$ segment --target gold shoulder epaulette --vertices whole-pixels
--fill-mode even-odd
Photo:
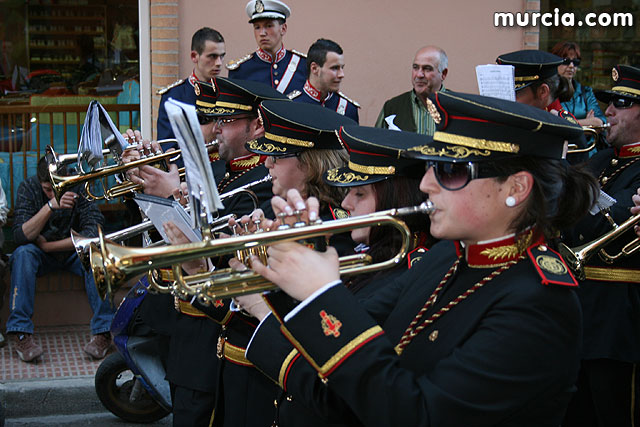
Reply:
[[[253,52],[249,54],[236,60],[232,60],[230,61],[226,64],[226,68],[229,70],[236,70],[240,65],[248,60],[252,57],[254,53]]]
[[[302,92],[298,90],[293,90],[293,91],[286,95],[290,100],[292,100],[296,98],[302,94]]]
[[[298,51],[294,49],[291,49],[291,53],[292,52],[295,54],[304,58],[307,58],[307,55],[304,53]]]
[[[156,93],[158,95],[162,95],[164,94],[171,89],[183,83],[186,79],[180,79],[169,85],[165,87],[158,89]]]
[[[341,97],[345,99],[354,105],[355,107],[360,108],[361,108],[360,104],[357,102],[353,100],[348,97],[343,93],[339,91],[338,93]]]

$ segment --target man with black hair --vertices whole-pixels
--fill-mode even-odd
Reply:
[[[95,204],[88,201],[81,192],[66,191],[58,201],[55,197],[49,178],[47,161],[43,156],[38,163],[36,176],[31,176],[21,183],[18,189],[14,213],[13,237],[17,246],[9,260],[11,268],[10,312],[7,322],[7,329],[12,347],[23,361],[30,362],[42,355],[43,349],[33,338],[34,325],[31,319],[33,314],[36,283],[36,277],[57,270],[69,271],[84,278],[85,287],[93,315],[91,322],[92,339],[84,348],[85,352],[95,359],[100,359],[105,356],[111,344],[110,328],[113,315],[113,309],[109,300],[103,301],[99,297],[92,274],[85,271],[75,251],[70,235],[71,228],[84,236],[91,237],[97,236],[97,226],[104,224],[104,218]]]
[[[165,109],[164,104],[169,97],[192,105],[195,104],[196,96],[194,89],[195,81],[208,81],[212,78],[219,75],[222,69],[223,60],[226,53],[224,39],[220,32],[208,27],[203,27],[194,33],[192,37],[190,58],[194,65],[192,73],[188,78],[179,80],[168,86],[158,90],[157,94],[162,96],[159,106],[157,124],[157,139],[161,140],[175,137]]]
[[[274,88],[281,93],[289,93],[294,90],[302,90],[306,77],[306,60],[304,54],[293,50],[284,49],[283,38],[287,31],[286,19],[290,16],[291,10],[286,4],[278,0],[250,0],[246,6],[246,12],[250,19],[249,23],[253,26],[254,36],[258,46],[257,50],[237,60],[230,61],[226,66],[229,71],[228,78],[258,81]]]
[[[359,104],[346,97],[340,90],[340,85],[344,77],[344,57],[342,48],[336,42],[326,39],[318,39],[309,49],[307,56],[307,79],[302,90],[291,91],[287,96],[295,102],[302,102],[314,104],[329,108],[358,122],[359,118],[358,112]]]

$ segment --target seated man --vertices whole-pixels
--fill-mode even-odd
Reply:
[[[83,277],[89,302],[93,311],[91,322],[92,339],[84,348],[85,352],[94,358],[99,359],[105,356],[111,344],[110,329],[113,312],[109,301],[102,301],[99,296],[91,273],[85,272],[75,251],[69,234],[72,228],[84,236],[93,237],[97,235],[97,224],[103,224],[104,219],[97,207],[78,194],[68,191],[57,202],[49,179],[47,162],[43,156],[38,162],[37,175],[28,178],[20,184],[17,195],[13,228],[13,236],[17,247],[10,258],[11,271],[10,312],[7,322],[7,329],[12,345],[22,361],[30,362],[42,355],[43,350],[35,341],[32,336],[34,328],[31,318],[33,314],[36,284],[36,277],[57,270],[68,271]]]

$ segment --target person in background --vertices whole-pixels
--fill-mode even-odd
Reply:
[[[291,13],[290,8],[284,3],[278,0],[252,0],[247,3],[245,10],[250,19],[257,45],[257,50],[237,60],[230,61],[226,66],[229,71],[228,76],[233,79],[252,80],[271,86],[281,93],[286,94],[294,90],[302,90],[306,77],[306,59],[303,53],[292,50],[285,49],[283,39],[287,31],[287,20]]]
[[[401,130],[428,135],[433,135],[437,126],[427,110],[427,97],[437,91],[445,91],[444,82],[448,74],[448,57],[444,50],[436,46],[425,46],[417,51],[413,61],[411,78],[413,89],[388,100],[384,104],[375,124],[376,127],[387,128],[394,130]]]
[[[179,80],[168,86],[158,90],[157,94],[162,96],[159,106],[157,122],[157,140],[175,138],[164,105],[167,99],[171,98],[194,106],[196,99],[196,94],[194,90],[196,81],[208,81],[220,74],[224,58],[226,53],[224,39],[221,33],[211,28],[205,27],[195,32],[192,37],[190,58],[194,65],[193,73],[187,78]]]
[[[3,307],[6,284],[4,280],[7,264],[7,258],[4,253],[3,247],[4,243],[4,231],[0,228],[0,309]],[[5,193],[2,186],[2,182],[0,180],[0,227],[2,227],[6,224],[8,211],[9,211]],[[6,346],[6,341],[4,336],[0,330],[0,348]]]
[[[359,122],[358,109],[360,105],[346,97],[340,90],[341,83],[344,78],[344,57],[342,48],[335,42],[325,39],[318,39],[309,49],[307,56],[307,68],[308,78],[302,91],[296,90],[286,95],[295,102],[304,102],[319,105],[333,110],[352,119],[357,123]]]
[[[47,159],[43,156],[38,163],[36,176],[31,176],[21,183],[17,192],[13,229],[13,237],[17,246],[10,258],[11,272],[10,311],[7,323],[7,329],[12,347],[23,361],[30,362],[43,355],[43,349],[33,338],[34,325],[31,319],[34,309],[36,278],[52,271],[62,270],[71,272],[84,278],[85,288],[93,314],[91,321],[91,331],[93,336],[83,350],[94,359],[104,358],[111,344],[110,327],[114,311],[109,300],[101,301],[92,274],[85,271],[75,250],[70,235],[71,228],[87,237],[97,237],[97,227],[104,224],[104,218],[96,205],[88,201],[81,192],[66,191],[58,201],[55,196],[49,179]]]
[[[591,87],[580,84],[575,78],[576,73],[581,62],[581,56],[580,49],[577,43],[566,41],[556,43],[550,52],[564,59],[562,64],[558,65],[558,74],[569,80],[573,87],[574,91],[573,97],[568,101],[561,103],[562,107],[574,115],[580,125],[585,126],[600,126],[606,123],[606,118],[600,107]]]

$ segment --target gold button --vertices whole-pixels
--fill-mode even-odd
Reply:
[[[287,395],[286,398],[287,401],[290,402],[293,400],[291,395]]]
[[[611,165],[614,166],[616,166],[618,163],[618,159],[614,158],[611,161]]]
[[[603,177],[601,181],[603,185],[607,183],[609,179],[608,177]]]
[[[539,250],[544,252],[547,251],[547,247],[544,245],[540,245],[538,248]]]
[[[275,80],[274,81],[274,82],[276,85],[279,84],[279,80],[277,79]]]
[[[428,339],[432,342],[433,342],[437,339],[439,334],[438,330],[434,330],[429,334]]]
[[[273,66],[274,69],[277,69],[278,67],[277,63],[274,63]]]
[[[278,407],[278,400],[274,400],[274,406],[277,407]]]

